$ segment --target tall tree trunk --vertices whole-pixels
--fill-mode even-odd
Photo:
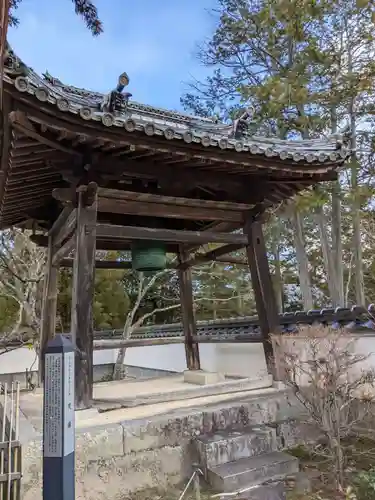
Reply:
[[[350,166],[351,171],[352,209],[353,245],[354,275],[356,304],[365,306],[364,280],[363,265],[360,217],[360,201],[358,195],[358,184],[359,162],[356,153],[356,124],[355,101],[356,90],[353,86],[351,90],[352,94],[349,104],[349,114],[351,134],[351,144],[352,154]],[[346,35],[348,40],[347,44],[348,52],[347,56],[348,60],[348,74],[352,76],[353,70],[353,58],[352,47],[350,43],[350,26],[348,20],[344,19]]]
[[[337,288],[337,282],[335,269],[334,262],[334,257],[333,257],[328,239],[327,224],[326,218],[323,211],[323,207],[319,206],[315,211],[315,216],[318,226],[320,235],[320,239],[322,247],[323,260],[327,275],[327,282],[329,293],[333,306],[336,307],[340,305]]]
[[[333,264],[335,273],[335,277],[337,297],[337,306],[345,307],[346,303],[344,289],[344,278],[343,259],[342,236],[341,198],[341,190],[340,181],[335,181],[332,190],[332,246]]]
[[[359,164],[356,158],[352,158],[351,167],[352,204],[353,243],[354,273],[356,304],[364,306],[365,304],[364,280],[363,265],[362,251],[360,215],[360,202],[358,198],[358,176]]]
[[[338,306],[345,307],[346,304],[344,288],[344,274],[343,259],[342,236],[341,198],[341,189],[340,180],[333,182],[331,197],[332,195],[332,245],[333,265],[334,267]],[[331,109],[331,130],[332,134],[337,133],[338,124],[337,111],[335,104]]]
[[[274,266],[275,270],[273,278],[275,294],[277,304],[278,312],[282,314],[284,307],[284,301],[283,284],[281,268],[280,256],[280,252],[279,245],[275,242],[273,245],[272,252],[274,256]]]
[[[305,243],[303,231],[302,218],[295,205],[291,206],[291,220],[293,228],[293,234],[296,253],[296,257],[298,268],[300,285],[304,309],[309,310],[313,309],[313,300],[312,289],[308,266],[308,259],[305,247]]]

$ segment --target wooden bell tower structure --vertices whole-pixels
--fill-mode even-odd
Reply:
[[[198,344],[194,342],[196,330],[193,306],[191,271],[192,266],[215,259],[242,248],[246,250],[269,370],[272,356],[269,334],[278,330],[278,316],[262,230],[263,216],[268,208],[319,182],[336,180],[337,170],[349,155],[343,140],[337,135],[326,140],[288,141],[250,135],[251,114],[247,112],[231,125],[149,106],[132,101],[131,94],[123,92],[129,80],[126,74],[120,76],[118,85],[106,95],[67,85],[48,74],[39,76],[8,49],[5,60],[0,183],[0,227],[5,228],[16,225],[37,228],[34,241],[49,248],[43,306],[41,339],[42,347],[55,333],[58,268],[67,256],[74,255],[71,333],[77,349],[77,371],[76,376],[77,408],[90,407],[92,400],[92,370],[93,336],[92,306],[96,250],[129,250],[134,242],[161,242],[168,252],[178,255],[177,271],[179,275],[187,366],[191,371],[200,369]],[[205,243],[217,244],[213,250],[205,252],[199,247]]]

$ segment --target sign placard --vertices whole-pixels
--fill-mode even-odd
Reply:
[[[53,353],[45,355],[45,375],[44,398],[44,457],[61,457],[63,452],[62,427],[62,400],[63,394],[62,387],[63,353]]]
[[[75,423],[74,419],[75,405],[74,391],[75,359],[75,348],[70,339],[63,335],[57,335],[48,342],[44,356],[44,402],[43,433],[43,500],[75,500]]]
[[[74,395],[74,362],[75,352],[69,352],[64,355],[64,407],[63,430],[63,454],[65,456],[73,452],[75,448],[75,424],[74,419],[75,415],[74,410],[75,406]]]

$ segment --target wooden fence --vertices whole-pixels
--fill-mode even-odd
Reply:
[[[0,384],[0,476],[0,500],[20,500],[22,465],[21,447],[19,439],[20,399],[20,387],[19,383],[11,384]]]

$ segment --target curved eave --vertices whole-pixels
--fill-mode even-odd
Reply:
[[[317,172],[329,171],[335,169],[343,163],[351,153],[337,136],[325,140],[285,141],[271,138],[255,137],[238,140],[230,138],[219,132],[223,127],[210,128],[205,121],[200,124],[194,123],[194,118],[190,121],[179,119],[176,113],[173,118],[156,112],[147,114],[129,105],[125,113],[114,114],[100,111],[93,100],[90,106],[90,98],[84,100],[72,97],[32,73],[32,77],[19,76],[13,79],[9,74],[4,77],[6,85],[12,86],[17,99],[31,98],[39,108],[51,113],[50,106],[59,115],[65,115],[66,121],[75,118],[88,133],[88,126],[103,129],[112,134],[114,140],[143,141],[145,146],[158,143],[159,147],[175,145],[185,151],[187,147],[194,154],[202,153],[205,157],[221,155],[219,160],[246,165],[254,163],[254,158],[261,157],[266,161],[268,169],[292,169],[296,171]]]

